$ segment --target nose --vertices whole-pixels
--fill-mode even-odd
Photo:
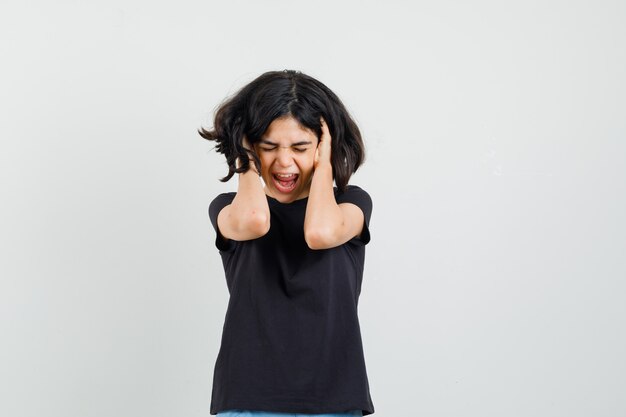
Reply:
[[[290,149],[286,147],[283,147],[278,149],[277,161],[280,166],[286,167],[290,167],[292,164],[293,158],[291,149]]]

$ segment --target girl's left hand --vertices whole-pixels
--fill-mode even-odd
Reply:
[[[314,166],[316,168],[321,164],[327,164],[331,165],[331,136],[327,125],[323,117],[321,117],[320,120],[321,121],[322,135],[318,144],[316,151]]]

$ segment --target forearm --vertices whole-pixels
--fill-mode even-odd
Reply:
[[[267,198],[259,175],[256,169],[254,161],[250,158],[250,169],[244,173],[238,174],[238,190],[231,204],[231,210],[230,215],[238,219],[239,229],[269,230],[270,213]]]
[[[320,163],[315,169],[310,188],[305,216],[304,227],[305,237],[308,243],[318,243],[332,237],[341,226],[343,222],[343,215],[341,210],[335,200],[333,187],[332,166],[330,163]]]

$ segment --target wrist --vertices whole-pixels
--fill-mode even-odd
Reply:
[[[256,166],[256,165],[253,159],[251,157],[249,160],[248,166],[249,164],[249,169],[245,172],[252,171],[256,173],[256,174],[260,176],[260,173]],[[241,158],[238,157],[236,160],[236,167],[237,169],[241,168],[242,165]]]
[[[330,161],[318,161],[316,165],[315,166],[315,170],[326,171],[330,171],[332,174],[332,165]]]

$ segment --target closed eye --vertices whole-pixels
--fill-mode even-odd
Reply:
[[[302,149],[303,148],[294,148],[295,151],[302,153],[302,152],[306,152],[307,150],[306,148]],[[270,148],[265,148],[263,147],[259,149],[262,149],[264,151],[272,151],[276,149],[276,147]]]

